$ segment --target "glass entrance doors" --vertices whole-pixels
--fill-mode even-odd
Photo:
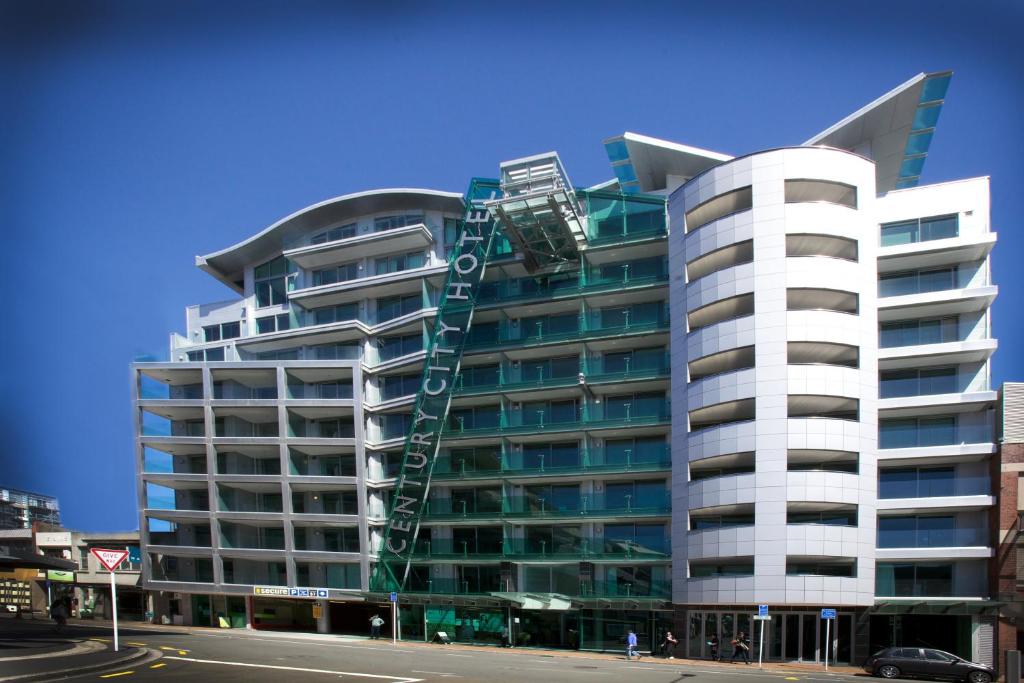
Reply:
[[[771,661],[824,662],[826,640],[825,623],[820,617],[820,611],[780,613],[772,614],[770,621],[759,622],[751,620],[751,614],[746,612],[717,611],[707,612],[689,611],[686,639],[687,655],[693,658],[712,658],[712,636],[717,636],[719,645],[718,656],[723,659],[732,658],[733,648],[730,642],[739,631],[744,631],[751,640],[751,656],[756,662],[760,645],[761,625],[765,626],[763,660]],[[832,622],[828,637],[831,642],[828,649],[829,662],[849,663],[853,650],[853,614],[839,614],[837,619]]]

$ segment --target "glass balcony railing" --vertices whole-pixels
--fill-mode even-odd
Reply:
[[[658,424],[670,421],[671,417],[668,401],[660,401],[655,404],[598,405],[588,404],[579,409],[569,407],[562,409],[558,407],[534,410],[529,408],[503,410],[498,412],[496,425],[489,417],[484,425],[479,425],[480,420],[468,420],[453,412],[445,429],[445,436],[449,438],[491,433],[506,434],[572,431],[583,429],[626,427]]]
[[[540,496],[504,496],[499,506],[496,501],[476,504],[469,501],[440,498],[429,500],[425,505],[424,518],[437,520],[468,519],[574,518],[616,516],[653,516],[671,513],[671,498],[668,490],[655,493],[646,493],[641,496],[624,495],[608,496],[597,494],[585,496],[561,496],[556,499],[548,500]]]
[[[578,384],[583,381],[592,383],[662,378],[670,375],[669,355],[665,353],[646,356],[585,359],[571,367],[559,368],[557,372],[538,371],[534,377],[524,377],[522,373],[507,372],[503,369],[490,368],[486,370],[471,368],[462,371],[456,381],[455,392],[462,395],[541,388],[553,388]]]
[[[883,517],[879,521],[877,548],[927,548],[988,546],[990,533],[987,529],[979,528],[896,528],[904,519]]]
[[[287,388],[287,399],[315,399],[319,400],[352,399],[354,395],[353,385],[351,381],[336,383],[306,384],[289,384]]]
[[[629,195],[597,190],[591,191],[577,189],[577,197],[583,206],[587,215],[586,231],[589,245],[594,246],[619,242],[635,241],[660,236],[666,233],[667,225],[664,198],[639,194]]]
[[[496,346],[524,346],[573,341],[595,338],[644,333],[670,329],[669,318],[667,313],[653,316],[642,315],[628,316],[619,316],[616,322],[607,324],[600,320],[591,320],[581,315],[575,323],[565,326],[524,325],[514,328],[509,323],[503,323],[494,328],[477,328],[470,334],[465,346],[468,349],[486,348]]]
[[[926,498],[960,496],[990,495],[992,490],[991,477],[986,475],[958,475],[954,476],[930,475],[928,470],[922,470],[919,475],[912,471],[890,471],[882,470],[879,479],[879,499]]]
[[[523,300],[548,299],[558,297],[576,297],[588,294],[665,284],[668,282],[668,275],[664,273],[637,275],[630,275],[629,270],[625,268],[621,275],[608,277],[593,276],[551,281],[545,284],[533,283],[527,285],[520,281],[506,280],[486,284],[477,300],[477,306],[504,303]]]
[[[900,274],[886,275],[879,279],[878,296],[883,297],[900,296],[958,289],[967,286],[969,273],[962,273],[956,267],[924,271],[918,271]]]
[[[982,424],[978,425],[958,424],[954,417],[884,419],[879,422],[879,449],[888,449],[944,446],[987,443],[992,442],[994,437],[992,425]]]
[[[499,462],[493,462],[494,467],[481,466],[447,455],[440,456],[435,464],[434,477],[441,479],[466,479],[514,476],[561,475],[583,474],[590,472],[642,472],[663,470],[671,467],[671,454],[667,443],[656,447],[644,446],[634,449],[592,449],[566,453],[550,454],[505,453]]]
[[[648,581],[641,580],[630,582],[620,580],[614,581],[581,581],[578,596],[583,597],[626,598],[634,597],[672,599],[672,586],[671,581],[664,579],[653,579]]]
[[[894,398],[911,397],[955,393],[960,392],[961,379],[955,371],[949,372],[942,370],[914,370],[885,373],[879,383],[879,398]]]
[[[431,541],[417,541],[416,549],[411,556],[415,559],[453,559],[465,557],[484,558],[575,560],[590,558],[599,559],[655,559],[669,556],[668,542],[663,540],[643,541],[595,537],[579,539],[575,542],[550,542],[543,539],[525,539],[521,538],[503,539],[500,547],[476,548],[446,539],[439,539]]]

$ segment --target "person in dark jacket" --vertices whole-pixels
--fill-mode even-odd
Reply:
[[[749,653],[750,647],[750,643],[749,639],[743,631],[739,631],[731,643],[734,647],[734,649],[731,661],[735,661],[739,657],[743,658],[748,666],[751,663]]]
[[[710,650],[710,656],[713,661],[720,661],[720,642],[717,634],[712,634],[712,635],[708,642]]]
[[[674,653],[675,649],[678,644],[678,639],[673,635],[671,631],[667,631],[661,646],[663,658],[674,659]]]

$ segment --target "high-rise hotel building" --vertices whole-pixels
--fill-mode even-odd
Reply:
[[[458,641],[492,642],[509,626],[516,644],[595,649],[616,648],[629,627],[648,645],[671,627],[690,657],[707,657],[707,640],[765,627],[765,659],[858,661],[875,646],[928,644],[979,660],[991,659],[995,607],[989,599],[994,393],[990,386],[992,279],[987,177],[918,186],[951,74],[918,75],[803,144],[732,156],[629,133],[604,141],[615,178],[592,188],[575,188],[554,152],[502,163],[495,181],[475,181],[468,195],[410,188],[347,194],[301,209],[234,246],[197,258],[197,266],[233,290],[230,300],[188,308],[185,334],[172,334],[169,362],[134,364],[138,478],[146,588],[161,592],[156,609],[179,621],[362,633],[391,590],[398,591],[401,637],[430,640],[439,629]],[[821,608],[837,610],[826,640]],[[768,605],[770,621],[751,621],[758,605]]]

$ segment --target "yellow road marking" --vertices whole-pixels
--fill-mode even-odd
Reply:
[[[189,651],[185,650],[179,650],[178,653],[180,655],[184,655],[188,654]]]
[[[783,680],[799,680],[799,678],[797,677],[792,676],[788,676]]]
[[[135,672],[130,670],[129,671],[125,671],[101,675],[100,678],[109,678],[127,675],[131,675]]]
[[[178,651],[178,648],[174,647],[164,646],[160,646],[161,651],[162,650],[173,651]]]
[[[151,669],[155,669],[159,668],[167,666],[166,665],[166,663],[157,663],[150,666]]]
[[[110,639],[98,638],[90,638],[89,640],[95,641],[108,643],[112,641]]]
[[[134,646],[144,647],[147,644],[140,642],[127,642],[126,644]]]

